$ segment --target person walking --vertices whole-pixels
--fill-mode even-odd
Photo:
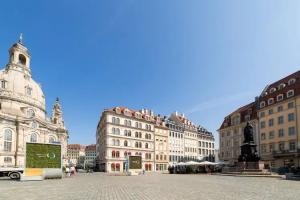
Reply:
[[[71,176],[70,175],[70,168],[68,167],[66,167],[65,172],[67,177]]]

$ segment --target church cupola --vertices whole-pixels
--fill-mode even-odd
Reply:
[[[9,62],[7,66],[8,69],[14,69],[22,71],[25,73],[30,75],[31,74],[30,67],[30,56],[28,50],[24,45],[23,42],[23,38],[22,34],[21,34],[18,42],[14,44],[13,45],[9,50]]]

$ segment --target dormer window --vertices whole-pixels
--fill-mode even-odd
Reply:
[[[283,84],[282,82],[278,87],[279,90],[284,88],[285,86],[284,82]]]
[[[26,86],[25,89],[26,95],[27,95],[31,96],[32,92],[32,88],[28,86]]]
[[[287,93],[287,97],[291,97],[294,96],[294,90],[289,90]]]
[[[266,107],[265,106],[265,101],[261,101],[263,102],[260,102],[260,108]]]
[[[268,99],[268,105],[270,105],[274,103],[274,99],[273,98],[269,98],[271,99]]]
[[[276,88],[271,88],[270,91],[270,93],[272,93],[276,91]]]
[[[26,58],[23,54],[19,54],[18,64],[25,65],[26,65]]]
[[[297,81],[295,80],[297,79],[293,78],[288,81],[288,85],[291,85],[295,83]]]
[[[120,108],[119,107],[115,107],[117,108],[115,109],[117,114],[120,114],[121,112]]]
[[[35,113],[33,109],[28,109],[27,112],[27,117],[31,118],[35,117]]]
[[[279,94],[277,97],[277,101],[282,101],[283,99],[283,94]]]
[[[1,88],[4,89],[7,87],[7,81],[3,80],[1,80]]]

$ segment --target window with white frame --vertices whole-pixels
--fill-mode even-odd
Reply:
[[[283,94],[279,94],[277,97],[277,101],[282,101],[283,99]]]
[[[272,93],[276,91],[276,88],[271,88],[270,91],[270,93]]]
[[[273,98],[269,98],[271,99],[268,99],[268,105],[270,105],[274,103],[274,99]]]
[[[293,78],[288,81],[288,85],[291,85],[295,83],[297,81],[295,80],[297,79]]]
[[[294,90],[289,90],[287,93],[287,97],[291,97],[294,96]]]
[[[263,101],[261,102],[260,103],[260,108],[266,107],[265,106],[265,102]]]
[[[37,134],[35,133],[31,133],[30,138],[30,142],[35,143],[37,142]]]
[[[285,86],[284,82],[283,84],[282,82],[278,87],[279,90],[284,88]]]
[[[5,129],[4,132],[4,151],[9,152],[13,151],[12,150],[12,131],[9,129]]]

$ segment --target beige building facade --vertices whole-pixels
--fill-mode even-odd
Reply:
[[[267,86],[260,96],[259,99],[259,108],[258,112],[260,128],[260,141],[261,157],[267,167],[275,167],[275,168],[287,166],[300,166],[300,159],[299,161],[300,153],[300,135],[299,131],[300,119],[300,71],[297,72],[286,77]]]
[[[154,126],[154,117],[153,113],[145,110],[137,111],[122,107],[115,107],[115,108],[104,110],[104,111],[98,124],[96,136],[97,143],[96,147],[97,153],[97,166],[99,170],[111,173],[120,173],[125,172],[128,168],[128,156],[132,155],[141,156],[142,158],[142,169],[146,171],[155,171],[154,158],[155,151],[154,134],[155,129]]]
[[[154,133],[155,139],[155,171],[166,171],[168,170],[169,162],[169,151],[168,144],[169,130],[166,126],[165,122],[160,116],[156,116],[155,119]]]
[[[30,61],[31,57],[28,50],[24,45],[22,39],[21,39],[9,49],[9,57],[8,64],[0,72],[0,156],[0,167],[15,166],[24,167],[24,163],[26,147],[26,142],[47,143],[60,143],[62,146],[62,155],[64,159],[66,159],[68,132],[65,127],[60,103],[58,99],[55,103],[53,109],[51,118],[47,117],[45,102],[45,97],[40,85],[32,79],[32,75],[30,67]]]
[[[84,145],[76,144],[68,144],[67,149],[68,166],[69,165],[77,166],[81,165],[83,166],[85,158],[85,147]]]
[[[241,107],[229,115],[225,117],[225,118],[219,130],[218,129],[219,134],[220,146],[219,155],[219,159],[228,163],[232,165],[237,164],[239,155],[242,153],[240,147],[243,143],[244,137],[243,132],[245,127],[248,121],[252,125],[254,134],[254,140],[256,144],[258,144],[259,138],[258,129],[257,108],[257,103],[253,102],[245,106]],[[259,153],[259,146],[257,146],[258,155]]]

